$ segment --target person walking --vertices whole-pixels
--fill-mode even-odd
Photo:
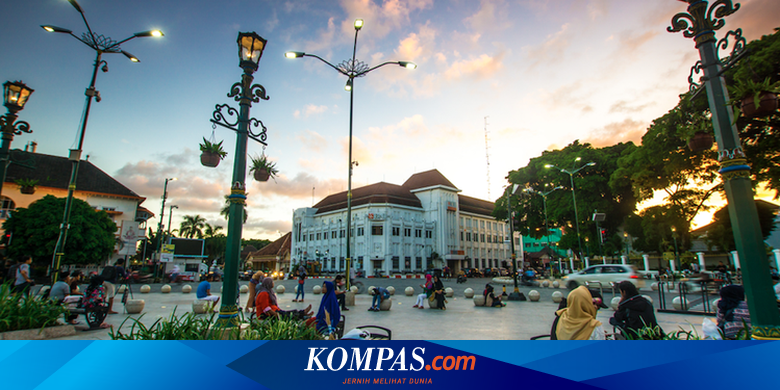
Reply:
[[[291,302],[304,302],[305,294],[305,280],[307,275],[305,267],[302,264],[298,269],[298,284],[296,292],[296,297]],[[300,296],[300,299],[297,298]]]
[[[32,262],[32,257],[28,255],[24,255],[19,258],[18,265],[14,270],[15,278],[14,285],[12,291],[15,294],[19,294],[28,295],[30,289],[34,284],[30,272],[30,265]]]

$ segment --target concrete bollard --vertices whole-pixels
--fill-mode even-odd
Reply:
[[[239,291],[241,294],[245,294],[248,293],[249,289],[247,285],[241,285],[239,289]]]
[[[529,295],[529,299],[533,302],[538,302],[540,299],[540,293],[536,290],[531,290],[528,295]]]
[[[322,293],[322,286],[320,285],[314,285],[312,289],[313,294],[317,295]]]
[[[171,286],[167,284],[166,284],[161,287],[161,293],[162,293],[166,294],[171,292]]]
[[[473,289],[472,288],[468,288],[464,290],[464,296],[469,299],[473,298],[475,294]]]
[[[617,311],[621,298],[621,297],[617,296],[619,297],[613,297],[610,302],[610,307],[613,309],[611,310]]]
[[[192,286],[188,285],[190,284],[186,284],[182,286],[182,293],[190,293],[192,290]]]
[[[149,293],[151,291],[151,287],[148,285],[143,285],[142,287],[141,285],[140,292],[143,293]]]
[[[132,299],[127,301],[125,305],[125,310],[126,310],[128,314],[137,314],[142,312],[145,305],[145,301],[140,299]]]
[[[395,294],[395,288],[393,286],[389,286],[386,288],[391,296]]]
[[[389,298],[382,301],[381,300],[380,307],[380,311],[390,311],[392,307],[392,298]]]
[[[552,301],[555,303],[559,303],[561,302],[563,298],[563,294],[559,291],[556,291],[552,293]]]
[[[405,288],[405,295],[408,296],[413,296],[414,294],[414,288],[410,286]]]
[[[452,288],[448,287],[446,288],[445,289],[445,296],[448,297],[453,297],[454,295],[454,290]]]
[[[284,285],[277,285],[275,289],[277,294],[284,294],[285,290],[285,289]]]

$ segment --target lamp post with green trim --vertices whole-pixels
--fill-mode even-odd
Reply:
[[[238,310],[238,279],[243,223],[243,216],[246,199],[246,185],[247,145],[249,137],[266,147],[267,129],[261,121],[249,116],[252,103],[258,103],[260,99],[269,100],[264,86],[252,82],[267,41],[254,32],[250,33],[239,33],[237,41],[239,50],[240,66],[243,70],[241,81],[233,84],[227,96],[238,102],[240,107],[238,111],[226,104],[217,104],[210,120],[215,128],[218,125],[237,132],[237,138],[231,187],[231,193],[228,197],[229,205],[223,286],[222,290],[221,305],[217,322],[217,327],[235,327],[239,325]],[[259,132],[253,132],[252,127],[259,128]]]
[[[29,124],[24,121],[16,121],[18,112],[24,109],[25,104],[34,90],[28,87],[20,81],[12,82],[8,81],[3,84],[3,96],[4,104],[8,111],[5,115],[0,116],[0,131],[2,131],[2,145],[0,148],[0,174],[0,193],[1,195],[7,168],[10,163],[10,145],[15,135],[20,135],[24,132],[28,133],[32,133]]]
[[[689,80],[692,85],[691,90],[697,92],[705,87],[717,144],[721,174],[728,202],[728,208],[738,254],[742,262],[742,273],[752,326],[752,337],[758,339],[780,339],[780,317],[772,285],[769,265],[755,203],[750,171],[733,118],[733,113],[727,104],[729,99],[723,74],[724,70],[734,65],[745,53],[745,40],[740,29],[730,31],[716,44],[715,32],[725,25],[724,18],[738,11],[740,4],[734,5],[731,0],[719,0],[710,5],[706,0],[687,0],[688,6],[687,11],[673,15],[671,26],[666,29],[670,32],[683,32],[684,37],[693,38],[701,59],[693,67]],[[728,48],[728,39],[732,34],[735,39],[731,55],[721,60],[717,48]],[[692,81],[693,74],[703,70],[703,76],[699,85]]]

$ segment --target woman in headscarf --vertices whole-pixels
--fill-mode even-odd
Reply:
[[[335,293],[335,285],[330,281],[325,281],[322,286],[322,292],[323,294],[318,312],[316,316],[317,323],[316,327],[321,333],[328,334],[333,327],[334,329],[340,321],[341,313],[338,300]]]
[[[659,339],[663,337],[663,332],[656,322],[653,305],[640,295],[635,285],[629,281],[623,281],[618,285],[621,296],[621,300],[617,310],[614,315],[610,320],[611,325],[619,327],[626,337],[632,339]]]
[[[415,305],[412,307],[415,308],[424,309],[424,301],[430,298],[433,290],[433,286],[432,277],[430,274],[425,274],[426,282],[420,286],[423,290],[423,292],[417,296],[417,300]]]
[[[445,303],[446,302],[444,288],[443,283],[440,279],[438,275],[434,275],[434,280],[433,291],[435,299],[437,303],[437,307],[441,310],[446,310]]]
[[[311,315],[311,304],[305,310],[297,310],[285,311],[278,308],[276,295],[273,288],[274,283],[272,278],[266,277],[258,287],[258,291],[255,303],[255,306],[258,318],[290,317],[302,320],[308,318],[306,321],[308,325],[313,325],[317,318],[309,318]]]
[[[727,285],[719,290],[720,299],[717,305],[717,325],[723,331],[725,339],[735,339],[740,332],[744,328],[745,324],[750,325],[750,317],[744,294],[744,288],[739,285]],[[747,329],[748,333],[751,330]]]
[[[485,298],[485,307],[501,307],[505,306],[500,297],[496,297],[494,294],[494,289],[492,285],[486,284],[485,290],[483,291],[483,295]]]
[[[555,333],[557,339],[562,340],[605,340],[605,334],[600,321],[596,320],[597,308],[589,291],[585,286],[580,286],[570,292],[567,298],[567,307],[556,312],[558,318]]]

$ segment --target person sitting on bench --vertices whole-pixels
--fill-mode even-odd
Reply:
[[[212,302],[211,308],[208,310],[213,310],[216,306],[219,300],[219,297],[210,293],[211,287],[210,281],[214,278],[212,274],[210,274],[205,281],[200,282],[196,292],[196,296],[198,300],[203,300]]]
[[[311,304],[303,310],[295,310],[285,311],[278,308],[276,295],[273,289],[274,283],[272,278],[266,277],[258,287],[258,291],[256,299],[255,306],[258,317],[262,319],[287,317],[306,321],[307,326],[313,327],[317,319],[311,316]]]

